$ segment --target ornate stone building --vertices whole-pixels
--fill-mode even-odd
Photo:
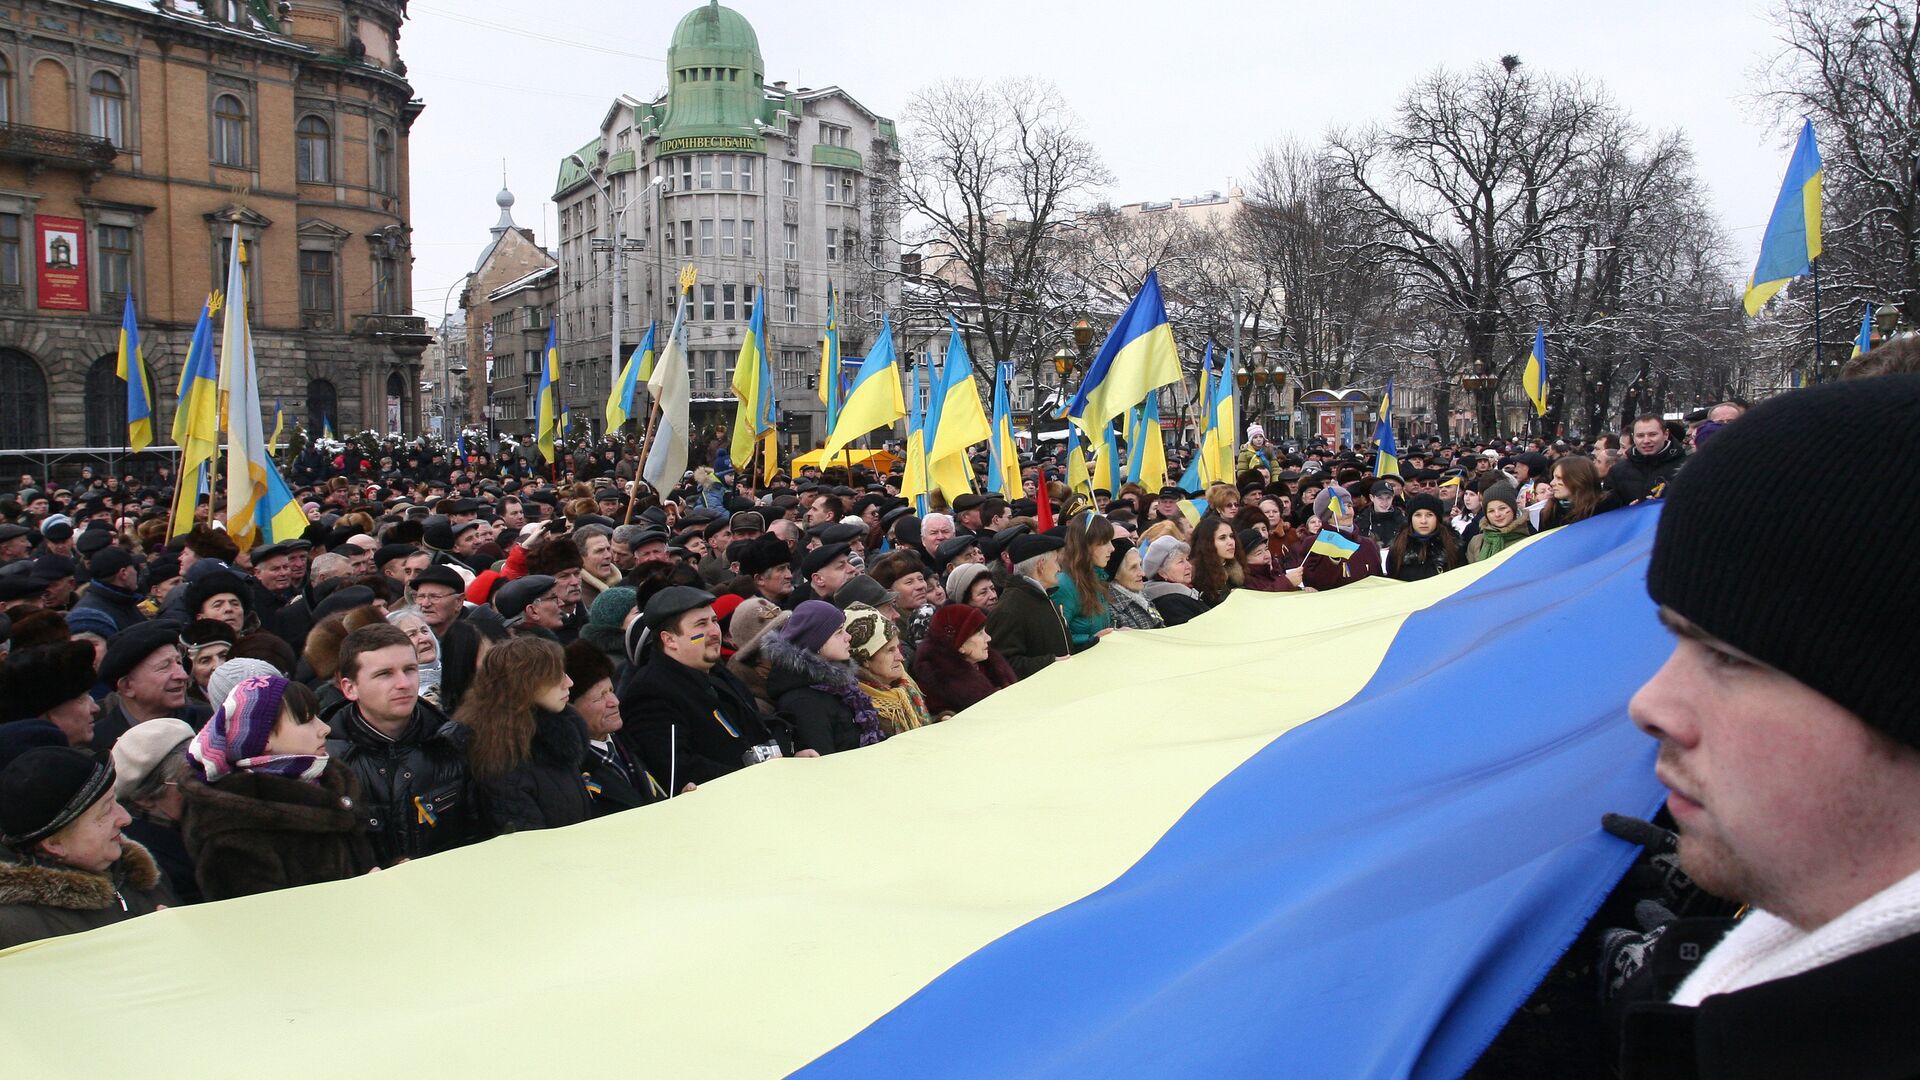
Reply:
[[[132,292],[155,392],[158,442],[167,443],[179,375],[196,318],[209,291],[223,285],[231,227],[237,222],[248,256],[254,332],[264,405],[281,400],[314,431],[324,416],[341,432],[366,428],[410,434],[420,429],[420,355],[431,339],[411,310],[408,175],[409,128],[420,111],[396,51],[405,0],[144,0],[0,0],[0,447],[119,447],[125,436],[123,389],[113,375],[124,297]]]
[[[895,126],[838,88],[790,88],[785,81],[767,82],[756,33],[742,15],[713,1],[690,12],[677,24],[668,51],[668,91],[650,102],[623,95],[606,111],[596,137],[560,164],[554,197],[559,213],[561,359],[577,415],[600,416],[612,379],[612,259],[623,259],[622,352],[630,351],[655,319],[663,336],[672,323],[680,267],[692,262],[699,272],[688,332],[696,426],[732,420],[731,374],[757,296],[766,289],[768,329],[788,446],[811,447],[824,438],[824,410],[809,382],[817,376],[829,281],[839,294],[844,355],[862,355],[885,307],[897,300],[899,255],[885,202],[874,197],[898,172]]]
[[[528,406],[534,396],[526,390],[529,378],[537,382],[539,353],[544,347],[558,284],[557,263],[538,243],[532,230],[516,225],[511,212],[516,199],[504,186],[494,199],[500,213],[489,240],[460,290],[459,304],[465,331],[465,365],[468,369],[466,413],[481,428],[492,422],[491,432],[524,440],[533,428]]]

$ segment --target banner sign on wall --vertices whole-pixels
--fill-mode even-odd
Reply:
[[[85,223],[78,219],[36,215],[38,263],[37,272],[38,307],[42,309],[88,311],[86,261],[86,248],[84,242]]]

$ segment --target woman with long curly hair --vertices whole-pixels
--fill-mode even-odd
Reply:
[[[554,642],[536,637],[517,637],[488,649],[453,719],[469,729],[468,766],[475,785],[477,809],[483,824],[493,834],[561,827],[592,817],[592,806],[583,778],[588,737],[584,724],[568,703],[571,680],[566,673],[564,651]]]
[[[1071,650],[1077,653],[1091,647],[1113,628],[1111,600],[1108,593],[1105,566],[1114,546],[1113,526],[1105,517],[1089,510],[1068,522],[1061,560],[1062,573],[1049,595],[1066,620]]]
[[[1193,587],[1209,607],[1217,606],[1233,589],[1245,583],[1244,570],[1236,557],[1237,541],[1232,527],[1226,519],[1215,513],[1209,513],[1195,526],[1190,551],[1193,568]]]
[[[1542,503],[1536,530],[1542,532],[1586,519],[1621,506],[1616,496],[1602,490],[1600,473],[1591,458],[1578,455],[1567,455],[1558,459],[1552,467],[1550,483],[1551,497]]]

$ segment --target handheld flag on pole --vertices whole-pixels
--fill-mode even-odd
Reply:
[[[1166,482],[1167,464],[1164,436],[1159,421],[1159,395],[1157,391],[1148,395],[1141,404],[1128,414],[1129,425],[1126,434],[1129,446],[1127,482],[1146,485],[1150,490],[1156,490]]]
[[[606,407],[606,432],[611,436],[633,415],[634,402],[639,386],[650,376],[654,355],[657,323],[651,322],[639,346],[635,348],[624,365],[609,397]]]
[[[1155,271],[1149,271],[1141,288],[1106,339],[1066,410],[1069,416],[1083,418],[1090,426],[1106,423],[1141,401],[1151,391],[1180,379],[1179,357]]]
[[[908,405],[908,432],[901,495],[914,501],[917,513],[923,517],[928,511],[928,497],[931,487],[926,458],[926,431],[929,409],[923,398],[929,382],[933,360],[929,350],[913,370],[913,388]]]
[[[1871,336],[1874,307],[1870,302],[1865,307],[1858,335],[1851,356],[1857,357],[1871,350],[1872,346]]]
[[[747,332],[736,360],[731,386],[737,402],[730,447],[730,456],[736,470],[748,470],[756,443],[775,429],[773,407],[776,388],[768,373],[765,340],[765,289],[763,285],[755,294],[755,301]]]
[[[1545,416],[1550,384],[1544,329],[1543,325],[1537,327],[1535,340],[1522,375],[1523,389],[1533,406],[1537,416]]]
[[[555,442],[560,429],[559,372],[557,349],[557,323],[550,323],[548,336],[541,354],[541,369],[536,398],[536,448],[546,462],[551,463],[556,461]]]
[[[173,440],[181,449],[181,463],[171,520],[170,537],[187,534],[194,527],[194,512],[209,463],[217,453],[219,433],[218,404],[219,389],[217,364],[213,350],[211,320],[222,302],[217,292],[206,299],[193,333],[182,371],[173,429]]]
[[[1380,406],[1380,419],[1375,435],[1378,445],[1375,470],[1376,476],[1400,475],[1392,419],[1393,379],[1389,376]]]
[[[330,415],[323,414],[323,420],[322,437],[329,441],[335,441],[335,436]]]
[[[827,319],[821,345],[821,363],[818,379],[818,394],[827,411],[826,422],[829,433],[835,428],[843,399],[841,389],[841,361],[836,296],[833,285],[830,280],[827,285]]]
[[[256,362],[248,319],[249,300],[244,275],[245,250],[236,224],[233,230],[220,358],[220,389],[225,400],[227,424],[227,533],[243,553],[259,543],[270,543],[299,538],[310,521],[272,462],[263,429]]]
[[[1745,312],[1752,317],[1790,280],[1809,273],[1822,250],[1821,235],[1822,198],[1824,178],[1823,165],[1810,119],[1804,122],[1764,235],[1757,262],[1744,297]]]
[[[136,452],[146,449],[153,442],[152,393],[140,346],[133,294],[129,291],[126,296],[120,333],[116,374],[127,383],[127,445]]]
[[[883,315],[883,322],[878,335],[844,400],[823,449],[822,459],[829,459],[862,434],[888,427],[907,416],[902,388],[901,373],[890,324],[890,315]]]
[[[994,494],[1003,494],[1010,499],[1021,498],[1023,487],[1018,446],[1015,440],[1010,402],[1010,384],[1013,374],[1013,364],[997,364],[993,398],[989,465],[985,490]]]
[[[1235,383],[1233,367],[1236,358],[1230,350],[1212,382],[1213,397],[1209,405],[1209,417],[1207,450],[1211,458],[1212,480],[1232,484],[1236,477],[1237,440],[1239,435],[1234,389]]]
[[[274,423],[272,432],[268,440],[269,456],[277,454],[280,444],[280,440],[284,431],[285,419],[284,405],[280,399],[276,399],[274,411]]]
[[[679,483],[686,469],[690,423],[691,390],[685,326],[691,292],[696,280],[695,268],[690,264],[683,269],[680,277],[681,295],[672,328],[648,384],[648,391],[657,404],[659,414],[642,464],[642,478],[663,492]]]
[[[948,346],[938,380],[934,384],[929,409],[937,418],[937,426],[929,422],[927,455],[931,479],[949,500],[972,490],[973,473],[966,451],[973,445],[990,439],[992,434],[974,381],[973,366],[962,333],[956,321],[949,315],[950,333]]]
[[[1360,544],[1331,529],[1322,529],[1316,536],[1309,549],[1309,554],[1318,554],[1338,560],[1345,560],[1360,550]]]

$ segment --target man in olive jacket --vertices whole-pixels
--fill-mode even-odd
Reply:
[[[1060,576],[1059,551],[1065,546],[1062,538],[1046,535],[1024,535],[1014,538],[1008,548],[1014,571],[989,617],[987,629],[994,647],[1004,656],[1017,675],[1023,679],[1069,655],[1072,649],[1065,620],[1048,595]]]

